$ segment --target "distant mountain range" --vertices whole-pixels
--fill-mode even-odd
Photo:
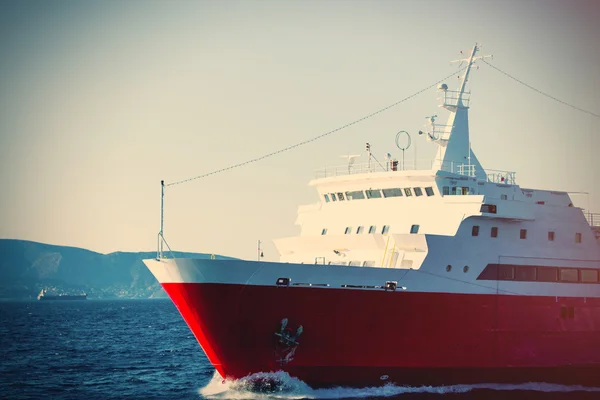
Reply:
[[[34,299],[41,290],[46,288],[65,293],[87,293],[89,299],[114,298],[147,298],[166,297],[165,292],[141,260],[156,257],[156,252],[119,252],[103,254],[79,248],[45,244],[22,240],[0,239],[0,298]],[[174,252],[175,257],[210,258],[210,254]],[[228,258],[216,255],[216,259]]]

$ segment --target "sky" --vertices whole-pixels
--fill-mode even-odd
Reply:
[[[482,54],[493,54],[492,64],[534,87],[572,105],[600,114],[600,2],[579,0],[336,1],[111,1],[93,2],[51,1],[0,1],[0,237],[80,247],[100,252],[155,250],[160,223],[160,181],[175,182],[242,162],[328,132],[398,101],[453,73],[457,65],[448,63],[480,42]],[[300,229],[294,225],[298,205],[318,201],[315,189],[307,185],[319,167],[343,164],[342,154],[364,154],[365,141],[371,143],[373,153],[381,160],[386,153],[402,157],[394,142],[398,130],[411,133],[414,143],[405,158],[432,159],[436,149],[415,134],[425,125],[425,117],[437,112],[443,122],[448,115],[436,107],[438,94],[433,88],[370,119],[306,145],[253,164],[165,189],[165,238],[173,249],[255,259],[258,239],[262,241],[266,260],[279,259],[271,239],[296,235]],[[514,171],[521,187],[590,193],[574,195],[575,205],[600,213],[600,119],[550,100],[481,63],[470,77],[471,102],[470,125],[472,148],[485,168]],[[459,84],[455,76],[446,81],[452,90]]]

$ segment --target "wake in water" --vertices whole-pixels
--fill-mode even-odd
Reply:
[[[379,387],[353,388],[339,387],[324,389],[313,389],[302,381],[282,371],[271,373],[257,373],[241,379],[223,381],[222,377],[215,371],[214,376],[206,387],[199,390],[200,395],[208,399],[291,399],[339,399],[362,398],[381,398],[392,397],[404,394],[439,394],[464,393],[474,390],[519,391],[554,392],[560,393],[571,392],[600,392],[600,388],[594,388],[579,386],[570,386],[544,383],[498,384],[491,383],[487,384],[439,386],[423,386],[419,387],[399,386],[388,384]]]

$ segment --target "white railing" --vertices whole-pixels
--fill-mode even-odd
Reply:
[[[456,107],[458,104],[458,100],[460,95],[460,91],[446,90],[439,99],[440,105],[446,107]],[[468,107],[470,102],[470,92],[463,92],[462,98],[462,102],[464,106]]]
[[[433,166],[431,159],[425,160],[410,160],[403,163],[402,160],[386,160],[382,163],[373,160],[369,163],[359,163],[325,167],[316,171],[315,176],[317,179],[322,178],[357,174],[381,172],[392,171],[408,171],[419,170],[419,167],[426,167],[420,169],[431,169]],[[488,182],[500,184],[516,184],[516,172],[497,170],[489,170],[484,170]],[[474,165],[461,163],[446,162],[441,165],[440,170],[464,176],[476,177],[476,169]]]
[[[600,213],[596,213],[586,212],[585,214],[584,212],[587,222],[588,220],[589,225],[593,227],[600,227]]]

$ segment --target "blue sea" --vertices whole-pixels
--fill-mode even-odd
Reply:
[[[0,301],[0,398],[7,399],[268,399],[457,399],[600,399],[600,389],[533,383],[518,385],[483,384],[417,388],[393,386],[357,389],[346,388],[312,389],[305,384],[280,372],[273,374],[271,381],[278,384],[258,392],[244,380],[224,383],[212,367],[176,309],[169,300],[88,300],[68,302]]]

